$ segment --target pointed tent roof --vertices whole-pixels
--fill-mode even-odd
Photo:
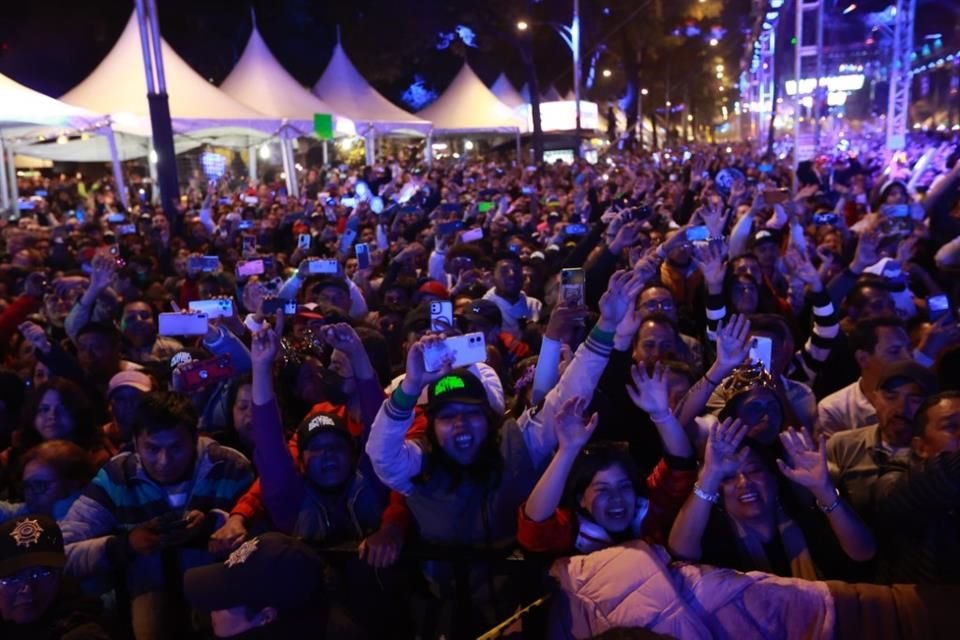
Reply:
[[[400,133],[423,135],[431,129],[431,123],[396,106],[371,86],[362,76],[347,56],[341,44],[338,42],[324,72],[313,87],[313,93],[318,96],[359,125],[361,129],[372,127],[378,133]]]
[[[449,133],[488,132],[514,132],[525,129],[525,122],[514,113],[512,109],[498,100],[496,96],[488,89],[466,62],[451,83],[441,96],[417,115],[434,123],[434,132]]]
[[[561,97],[555,86],[551,86],[543,93],[542,100],[546,102],[556,101],[560,101]]]
[[[238,102],[200,76],[161,37],[161,45],[169,103],[175,133],[194,132],[200,130],[218,131],[244,129],[271,135],[282,124],[279,119],[270,117]],[[145,75],[141,66],[142,54],[140,35],[136,15],[132,14],[125,28],[113,48],[94,70],[79,84],[61,97],[62,101],[99,113],[149,115]]]
[[[90,111],[64,103],[27,87],[0,73],[0,128],[27,125],[36,125],[64,127],[77,129],[90,126],[106,118]]]
[[[239,60],[229,75],[220,85],[220,90],[243,104],[274,117],[302,121],[312,130],[314,113],[335,114],[335,131],[351,134],[355,133],[352,123],[342,117],[342,111],[313,95],[291,76],[273,55],[257,29],[255,21],[247,44]]]
[[[568,101],[575,101],[576,99],[574,91],[572,87],[563,98],[563,100]]]
[[[507,77],[505,73],[501,73],[500,75],[491,87],[491,92],[503,103],[512,108],[516,108],[521,106],[526,102]]]

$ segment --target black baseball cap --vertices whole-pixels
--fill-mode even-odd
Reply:
[[[453,371],[437,380],[428,387],[427,402],[427,412],[431,413],[448,404],[457,403],[489,406],[487,394],[481,381],[477,378],[466,368],[460,368]]]
[[[323,432],[334,433],[341,436],[353,444],[346,422],[336,413],[320,410],[313,410],[301,422],[297,430],[297,445],[301,452],[306,450],[311,439]]]
[[[8,521],[0,526],[0,577],[6,577],[17,573],[27,568],[36,566],[56,568],[63,568],[66,562],[62,532],[54,520],[45,515],[27,515]]]
[[[225,562],[187,570],[184,577],[184,592],[194,608],[203,611],[215,611],[245,606],[255,609],[271,606],[281,609],[295,609],[311,601],[322,585],[323,562],[317,552],[299,540],[276,532],[270,532],[248,540],[230,554]]]
[[[925,395],[931,395],[937,392],[938,381],[933,371],[912,360],[903,360],[885,367],[878,380],[877,389],[892,390],[904,384],[911,383],[917,384]]]
[[[501,309],[493,302],[486,299],[478,299],[470,302],[462,314],[463,319],[471,324],[479,324],[487,327],[500,326],[503,322]]]

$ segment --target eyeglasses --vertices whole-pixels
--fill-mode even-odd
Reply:
[[[673,310],[675,306],[673,300],[651,300],[642,304],[643,308],[648,311],[653,312],[657,310],[669,311]]]
[[[0,587],[18,590],[27,582],[33,583],[53,577],[57,575],[56,571],[52,569],[44,567],[38,567],[30,570],[21,572],[17,574],[0,578]]]

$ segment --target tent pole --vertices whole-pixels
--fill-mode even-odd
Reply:
[[[9,193],[7,175],[7,171],[3,170],[0,173],[0,211],[6,212],[10,205],[9,200]],[[5,169],[6,163],[6,151],[4,146],[2,137],[0,137],[0,167]]]
[[[153,145],[155,140],[151,137],[148,152],[148,167],[149,173],[153,187],[151,201],[155,206],[160,200],[160,188],[157,167],[157,163],[152,160],[150,156],[151,152],[156,153]]]
[[[287,139],[281,134],[280,145],[282,165],[288,198],[291,194],[292,189],[291,182],[291,169],[287,152]]]
[[[322,157],[324,166],[329,166],[329,146],[327,140],[322,140]]]
[[[295,158],[293,148],[293,140],[288,136],[287,132],[283,132],[281,139],[281,146],[284,163],[284,167],[286,178],[286,184],[288,197],[293,197],[295,198],[299,196],[297,179]]]
[[[366,164],[369,166],[373,166],[375,162],[376,152],[376,136],[374,130],[371,128],[368,132],[365,138]]]
[[[291,169],[292,197],[299,198],[299,187],[295,156],[295,138],[292,137],[288,139],[288,145],[289,161]]]
[[[16,216],[19,216],[19,198],[15,160],[15,152],[11,148],[8,153],[8,161],[4,167],[0,167],[0,170],[8,171],[8,183],[10,207],[11,213]]]
[[[432,167],[433,163],[433,155],[432,151],[433,135],[432,131],[427,134],[426,141],[426,145],[424,151],[424,155],[426,163],[428,167]]]
[[[522,163],[521,140],[520,131],[518,128],[516,135],[516,159],[519,167]]]
[[[257,179],[258,171],[257,163],[259,150],[257,144],[252,144],[248,146],[248,169],[249,179],[251,184]]]
[[[130,206],[129,199],[129,194],[126,188],[115,137],[115,133],[111,124],[101,129],[101,133],[107,138],[108,146],[110,153],[113,172],[117,190],[124,208],[129,210]]]

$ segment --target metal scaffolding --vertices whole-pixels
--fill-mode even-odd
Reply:
[[[913,46],[913,37],[916,6],[916,0],[897,0],[892,31],[892,57],[889,70],[889,97],[887,115],[887,129],[886,136],[887,148],[892,150],[904,148],[908,127],[911,79],[911,57]]]

